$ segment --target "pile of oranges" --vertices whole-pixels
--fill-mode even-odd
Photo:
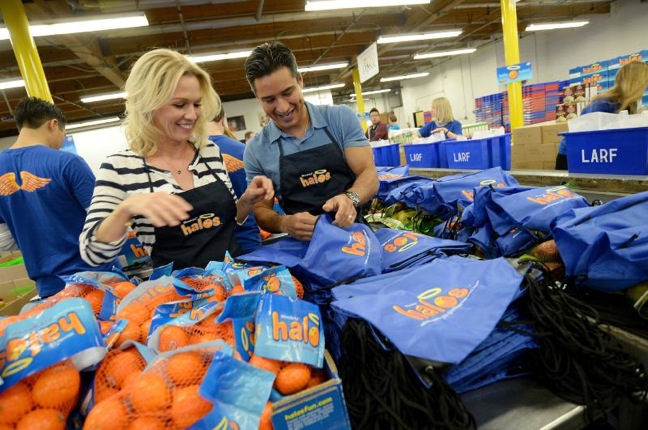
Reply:
[[[185,346],[198,344],[218,340],[222,340],[234,348],[235,344],[234,334],[232,322],[228,321],[221,323],[216,322],[216,315],[212,314],[202,320],[194,325],[188,326],[173,326],[171,325],[161,328],[160,332],[158,348],[160,352],[164,352],[181,348]]]
[[[4,391],[0,396],[0,429],[15,429],[19,430],[38,429],[65,430],[67,417],[78,401],[81,382],[80,374],[72,365],[64,362],[50,367],[26,378]]]

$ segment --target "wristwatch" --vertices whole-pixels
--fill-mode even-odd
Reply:
[[[356,209],[360,207],[361,203],[361,201],[359,195],[355,192],[350,190],[345,192],[345,195],[352,201],[353,205]]]

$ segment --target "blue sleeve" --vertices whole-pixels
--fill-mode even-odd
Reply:
[[[566,142],[563,136],[560,141],[559,147],[558,150],[558,154],[566,155]]]
[[[454,120],[446,126],[446,127],[450,133],[451,132],[455,134],[460,135],[462,134],[462,124],[458,120]]]
[[[581,115],[597,112],[613,113],[617,113],[619,107],[619,103],[614,102],[609,99],[605,98],[601,98],[596,100],[582,110]]]
[[[255,176],[266,175],[256,157],[254,153],[254,145],[255,141],[259,139],[258,134],[252,141],[247,144],[245,149],[243,158],[246,177],[247,183],[249,184]]]
[[[89,208],[92,198],[95,186],[95,176],[86,162],[80,156],[72,156],[72,157],[65,167],[64,176],[71,193],[83,208],[87,210]]]
[[[340,125],[340,129],[337,137],[341,139],[342,148],[370,146],[370,144],[354,111],[349,107],[341,104],[337,109],[328,111],[338,116],[333,121]]]
[[[433,129],[437,128],[436,124],[434,121],[424,124],[424,126],[419,129],[419,134],[423,137],[429,137]]]

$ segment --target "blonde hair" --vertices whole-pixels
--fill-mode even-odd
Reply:
[[[619,107],[618,112],[628,110],[631,115],[637,113],[637,102],[640,101],[648,84],[648,64],[638,61],[634,61],[623,66],[616,75],[615,84],[611,89],[600,94],[593,99],[607,98],[619,103]]]
[[[194,76],[198,79],[202,95],[202,115],[197,119],[195,129],[190,141],[198,148],[203,147],[208,141],[207,123],[213,118],[220,109],[221,103],[219,96],[212,87],[211,80],[209,74],[182,54],[168,49],[155,49],[141,56],[132,67],[124,88],[127,93],[125,105],[126,117],[124,121],[125,133],[131,149],[140,156],[150,156],[156,152],[158,140],[162,137],[161,132],[153,122],[153,112],[164,106],[171,98],[181,78],[186,75]]]
[[[440,97],[432,100],[432,107],[435,111],[436,115],[436,123],[439,125],[444,125],[449,123],[453,121],[454,117],[452,111],[451,105],[448,99],[444,97]]]

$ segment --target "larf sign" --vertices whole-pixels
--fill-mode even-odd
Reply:
[[[362,83],[366,81],[379,73],[378,57],[377,50],[377,44],[374,42],[364,51],[357,57],[359,73],[360,82]]]

